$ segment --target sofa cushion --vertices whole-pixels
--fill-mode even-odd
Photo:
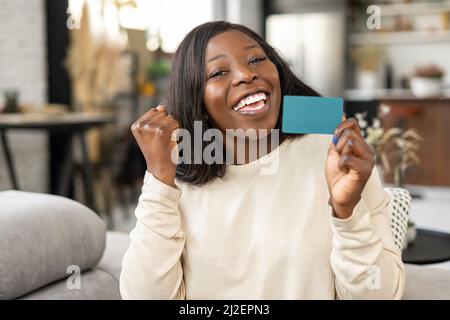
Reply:
[[[434,267],[406,264],[406,285],[403,299],[406,300],[450,299],[450,270],[440,269]]]
[[[58,280],[69,276],[71,271],[68,266],[74,266],[81,271],[94,267],[100,259],[104,250],[105,244],[106,227],[102,220],[92,211],[81,204],[69,199],[53,195],[14,191],[5,191],[0,193],[0,299],[10,299],[18,297]]]
[[[119,290],[118,281],[109,274],[101,270],[93,269],[82,273],[80,277],[80,284],[79,288],[68,285],[67,284],[68,279],[61,280],[46,286],[19,298],[19,300],[120,300],[121,298]]]
[[[122,261],[126,251],[130,244],[130,238],[128,233],[118,232],[114,232],[108,231],[106,241],[106,247],[102,257],[99,263],[96,268],[104,271],[110,274],[119,281],[121,269],[122,269]]]

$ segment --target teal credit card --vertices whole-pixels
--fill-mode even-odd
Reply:
[[[343,112],[343,98],[337,97],[295,96],[284,96],[282,116],[282,132],[289,134],[333,134],[337,126],[342,122]]]

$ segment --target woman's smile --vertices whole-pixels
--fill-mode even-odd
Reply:
[[[269,101],[270,95],[265,93],[264,91],[259,91],[252,94],[247,95],[238,102],[232,109],[243,115],[259,115],[264,113],[268,111],[270,107],[270,103]]]

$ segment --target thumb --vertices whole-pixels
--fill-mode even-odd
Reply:
[[[178,138],[178,129],[176,129],[172,131],[171,136],[170,148],[171,150],[171,157],[172,161],[174,164],[178,164],[179,158]]]
[[[336,136],[334,135],[333,135],[332,139],[332,143],[331,141],[328,151],[329,156],[331,154],[338,153],[336,147],[337,142],[338,140]]]

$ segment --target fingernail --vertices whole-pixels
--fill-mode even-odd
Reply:
[[[338,141],[338,140],[337,136],[333,134],[332,141],[334,145],[336,145]]]

